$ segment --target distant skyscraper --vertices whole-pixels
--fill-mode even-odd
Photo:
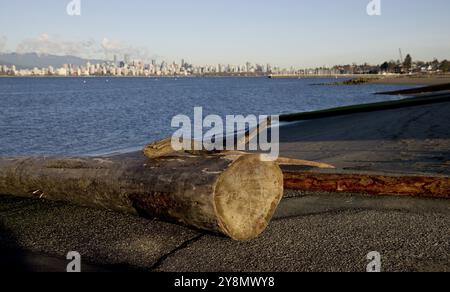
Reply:
[[[124,60],[125,64],[129,64],[130,62],[130,56],[127,54],[124,55]]]
[[[250,71],[251,67],[251,63],[249,62],[247,62],[245,66],[245,71],[248,72]]]
[[[113,59],[114,65],[116,65],[118,64],[118,59],[117,55],[114,55],[114,61]]]

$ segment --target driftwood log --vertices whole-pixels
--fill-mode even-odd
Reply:
[[[249,153],[233,150],[208,151],[204,149],[203,142],[194,140],[189,140],[187,144],[190,145],[190,149],[175,150],[172,146],[172,138],[170,137],[165,139],[154,142],[145,146],[143,151],[145,156],[151,159],[155,159],[176,154],[177,153],[186,153],[194,155],[217,155],[221,156],[240,155],[252,155]],[[245,148],[253,139],[257,139],[258,135],[264,130],[271,126],[272,122],[271,118],[268,118],[260,123],[256,128],[248,130],[243,136],[238,139],[234,149],[241,149],[241,147]],[[302,166],[314,167],[324,169],[334,169],[335,167],[329,164],[312,161],[303,160],[281,157],[276,160],[277,165]],[[204,150],[194,150],[196,149],[202,149]],[[223,141],[225,147],[225,140],[224,142]]]
[[[23,158],[0,158],[0,194],[70,202],[78,205],[101,208],[170,221],[187,225],[200,229],[222,233],[236,240],[250,240],[262,233],[268,225],[283,194],[283,175],[278,165],[273,162],[262,162],[259,155],[192,155],[181,153],[155,159],[149,159],[140,152],[124,155],[99,158],[59,158],[45,157]]]
[[[252,153],[248,153],[239,151],[226,151],[228,150],[218,151],[194,150],[187,150],[177,151],[173,149],[171,144],[172,142],[171,137],[166,139],[154,142],[145,146],[144,151],[144,155],[151,159],[156,159],[165,157],[170,156],[176,154],[184,153],[194,155],[204,155],[219,156],[252,155]],[[281,166],[305,166],[318,168],[325,169],[332,169],[336,168],[332,165],[325,163],[296,159],[280,157],[274,161]],[[191,141],[192,149],[197,142]]]

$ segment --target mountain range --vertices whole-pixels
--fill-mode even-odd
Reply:
[[[30,53],[19,54],[17,53],[0,53],[0,65],[5,65],[9,66],[14,65],[19,69],[31,69],[37,67],[39,68],[51,66],[57,68],[61,67],[65,64],[70,64],[78,66],[85,65],[88,61],[92,64],[102,63],[106,62],[104,60],[92,59],[86,59],[74,56],[61,56],[44,54]]]

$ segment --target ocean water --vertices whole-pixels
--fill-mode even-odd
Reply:
[[[0,78],[0,156],[30,155],[96,155],[138,149],[149,142],[169,136],[174,132],[170,125],[173,116],[183,114],[193,117],[194,106],[202,106],[205,114],[229,115],[268,114],[282,114],[317,110],[340,106],[396,99],[399,97],[374,95],[375,92],[407,88],[399,85],[323,86],[316,86],[311,84],[336,81],[336,79],[279,79],[257,78]]]

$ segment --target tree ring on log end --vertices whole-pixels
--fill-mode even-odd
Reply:
[[[260,155],[244,155],[238,159],[221,175],[216,184],[214,200],[215,209],[219,220],[219,226],[225,234],[235,240],[244,241],[253,239],[260,235],[267,227],[275,212],[277,207],[281,200],[283,195],[283,175],[281,170],[275,162],[269,162],[261,161]]]

